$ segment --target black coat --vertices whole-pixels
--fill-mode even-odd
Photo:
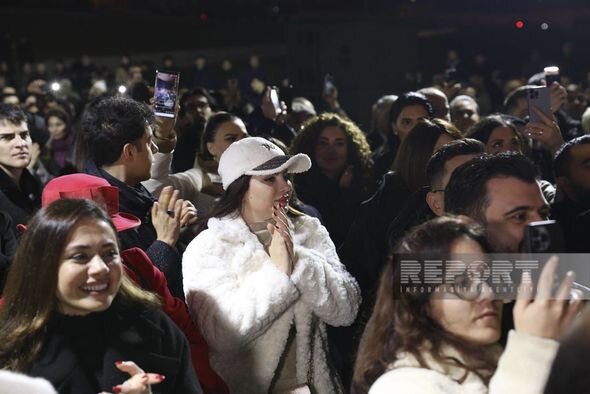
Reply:
[[[557,221],[563,232],[565,244],[565,252],[570,253],[590,253],[590,235],[589,231],[590,225],[590,207],[584,205],[576,204],[564,194],[560,192],[551,206],[551,218]]]
[[[0,170],[0,209],[6,211],[10,216],[14,225],[21,224],[26,224],[33,215],[41,206],[41,196],[42,188],[38,180],[25,169],[22,174],[18,186],[5,172]]]
[[[332,240],[337,248],[344,241],[348,232],[358,213],[361,202],[367,197],[360,182],[361,175],[355,173],[352,184],[349,188],[341,189],[338,182],[327,177],[317,170],[312,168],[309,172],[294,175],[295,188],[298,198],[304,203],[312,206],[318,210],[320,214]]]
[[[96,166],[94,162],[88,162],[85,170],[87,174],[103,178],[119,189],[119,211],[131,214],[139,218],[142,223],[138,228],[127,230],[119,233],[119,238],[122,244],[122,249],[127,249],[138,247],[146,252],[156,267],[162,271],[166,277],[170,291],[176,297],[184,299],[181,268],[181,256],[177,249],[157,240],[157,235],[151,220],[151,209],[155,200],[146,188],[141,185],[132,187],[122,182]]]
[[[11,220],[9,215],[5,212],[0,210],[0,293],[2,293],[5,283],[6,278],[11,261],[16,251],[17,241],[12,220]]]
[[[160,311],[146,308],[142,306],[123,307],[115,301],[107,311],[81,316],[67,316],[56,314],[49,322],[42,352],[27,373],[32,376],[42,377],[48,380],[60,394],[95,394],[102,391],[113,392],[112,387],[124,383],[131,376],[118,370],[115,365],[115,361],[133,361],[146,372],[162,374],[166,377],[163,382],[152,386],[153,393],[202,393],[192,365],[187,341],[183,334],[165,314]]]
[[[391,224],[401,211],[410,193],[400,176],[392,171],[383,176],[380,187],[372,197],[361,204],[360,213],[357,219],[351,227],[345,241],[338,250],[339,257],[349,272],[357,281],[361,290],[362,301],[357,318],[352,326],[333,328],[328,326],[328,333],[331,345],[332,354],[346,387],[351,381],[357,346],[373,307],[379,277],[387,257],[388,249],[387,231]]]

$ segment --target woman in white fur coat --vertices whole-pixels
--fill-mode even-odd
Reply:
[[[296,212],[287,206],[291,188],[286,174],[307,171],[312,164],[305,154],[287,156],[275,145],[263,138],[251,137],[234,143],[221,156],[219,170],[225,192],[209,216],[207,227],[189,245],[183,257],[183,272],[185,293],[190,312],[197,321],[210,347],[211,364],[227,383],[231,393],[338,393],[343,391],[338,377],[329,364],[325,324],[336,326],[349,325],[355,320],[360,299],[359,286],[340,262],[326,229],[315,219]]]
[[[356,362],[353,384],[353,393],[385,394],[392,393],[449,394],[502,394],[507,393],[542,394],[558,345],[558,340],[571,324],[581,305],[580,299],[568,300],[574,276],[570,271],[555,294],[551,295],[557,259],[550,259],[541,272],[534,301],[530,274],[523,276],[514,310],[515,330],[510,331],[506,347],[503,352],[499,344],[503,301],[493,290],[502,286],[489,285],[486,278],[490,277],[484,254],[489,250],[482,228],[470,220],[442,217],[423,223],[402,239],[382,275],[375,308],[364,332]],[[445,284],[430,287],[435,291],[422,293],[401,290],[409,287],[402,285],[403,269],[418,267],[407,264],[451,260],[453,265],[437,266],[446,276]],[[452,269],[456,274],[451,282],[449,275]]]

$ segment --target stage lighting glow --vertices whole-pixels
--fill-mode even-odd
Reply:
[[[118,92],[121,94],[125,94],[127,90],[127,89],[124,85],[120,85],[118,88]]]
[[[540,26],[542,30],[547,30],[549,27],[550,26],[546,23],[542,23],[541,26]]]
[[[524,28],[524,22],[521,20],[517,20],[519,21],[516,21],[515,25],[517,29],[521,29]]]
[[[61,87],[59,83],[58,82],[55,82],[51,83],[51,90],[55,92],[59,91]]]

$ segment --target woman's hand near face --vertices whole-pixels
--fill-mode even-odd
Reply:
[[[342,174],[339,180],[339,185],[341,189],[347,189],[351,186],[354,175],[354,166],[352,165],[348,165]]]
[[[570,298],[570,292],[576,275],[570,270],[554,296],[552,292],[554,277],[558,262],[558,257],[552,256],[543,269],[537,285],[537,293],[534,300],[532,299],[533,293],[533,284],[529,273],[523,273],[522,280],[519,288],[518,297],[513,312],[516,331],[531,335],[558,340],[570,326],[582,306],[581,298]]]
[[[151,385],[161,383],[165,378],[163,375],[151,373],[146,373],[132,361],[116,361],[116,366],[120,371],[128,373],[131,377],[123,383],[112,388],[113,393],[136,394],[151,394]]]
[[[272,263],[280,270],[288,275],[292,274],[294,261],[293,242],[291,234],[288,225],[286,210],[278,204],[273,205],[273,214],[272,216],[275,221],[275,225],[269,223],[267,227],[272,237],[269,249],[269,253]]]

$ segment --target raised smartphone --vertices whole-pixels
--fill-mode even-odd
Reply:
[[[178,93],[179,73],[174,71],[156,71],[155,89],[154,96],[154,111],[156,116],[168,117],[172,118],[175,117],[175,109],[178,98]]]

